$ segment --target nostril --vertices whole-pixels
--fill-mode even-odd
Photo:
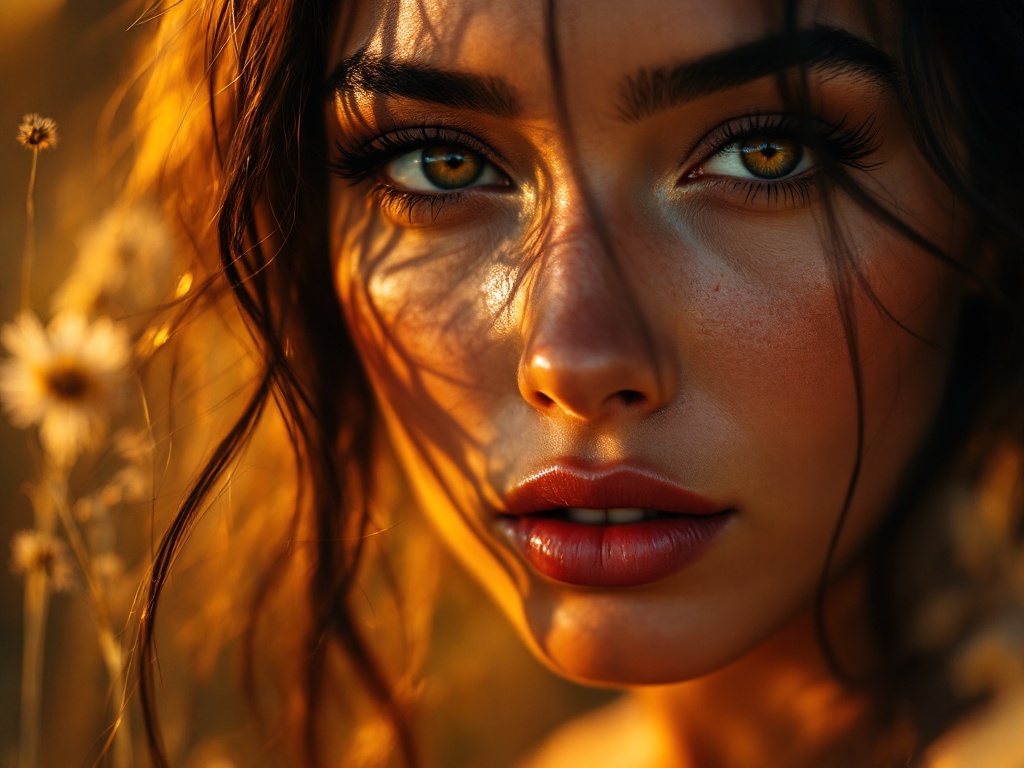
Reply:
[[[648,398],[642,393],[635,390],[630,390],[621,390],[615,394],[625,405],[632,405],[645,402]]]
[[[539,390],[534,392],[534,396],[538,404],[542,407],[546,409],[555,404],[555,400]]]

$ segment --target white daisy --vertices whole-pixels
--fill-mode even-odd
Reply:
[[[93,446],[105,432],[108,412],[129,360],[129,340],[124,330],[108,318],[101,318],[90,324],[81,314],[68,312],[56,316],[45,329],[33,313],[23,313],[0,331],[0,340],[12,355],[0,365],[0,401],[12,423],[20,429],[38,425],[41,444],[48,454],[61,465],[70,465],[83,449]]]

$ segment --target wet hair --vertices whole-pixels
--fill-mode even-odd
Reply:
[[[339,648],[349,661],[349,669],[392,724],[398,752],[410,767],[418,764],[410,718],[352,607],[367,538],[377,429],[374,402],[335,295],[328,242],[327,171],[323,79],[334,29],[348,23],[354,4],[340,0],[204,0],[180,29],[178,2],[152,8],[152,16],[164,15],[157,45],[161,52],[140,108],[141,115],[168,108],[169,90],[178,89],[176,151],[168,151],[166,134],[146,125],[141,131],[141,155],[152,158],[137,173],[139,187],[158,186],[169,212],[193,240],[199,260],[210,258],[203,297],[230,295],[259,353],[259,376],[239,417],[201,468],[159,544],[142,601],[137,681],[153,764],[167,765],[160,735],[155,678],[155,631],[160,598],[176,560],[220,481],[273,408],[287,426],[298,469],[294,526],[306,529],[313,541],[305,597],[309,617],[302,661],[304,764],[319,765],[317,710],[325,696],[329,654]],[[919,752],[962,712],[948,690],[936,697],[937,657],[915,652],[906,642],[905,611],[928,590],[931,570],[918,591],[892,588],[903,581],[907,552],[926,546],[929,523],[955,487],[977,488],[1001,450],[1024,445],[1020,392],[1024,391],[1024,211],[1022,5],[1018,0],[908,0],[879,4],[865,0],[897,62],[899,104],[924,159],[955,197],[971,229],[964,253],[948,254],[869,195],[838,168],[827,169],[827,195],[845,194],[960,275],[966,286],[959,336],[942,407],[906,473],[870,552],[873,619],[883,662],[872,684],[880,700],[915,716]],[[283,549],[256,591],[249,633],[288,556]],[[856,266],[841,258],[847,250],[834,225],[835,278],[852,289]],[[549,0],[548,51],[554,83],[563,82],[554,23],[557,0]],[[796,28],[797,1],[777,3],[782,30]],[[830,550],[819,593],[820,616],[829,582]],[[796,107],[806,96],[798,84],[784,93]],[[855,376],[858,368],[849,315],[845,316]],[[823,618],[819,625],[823,647],[829,643]],[[857,482],[853,469],[846,506]]]

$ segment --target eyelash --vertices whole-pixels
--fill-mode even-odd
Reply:
[[[825,165],[835,169],[870,170],[878,165],[867,161],[880,145],[874,115],[852,127],[845,118],[834,124],[798,116],[754,114],[719,126],[697,143],[709,148],[690,171],[683,174],[677,186],[698,181],[722,186],[745,204],[796,205],[807,203],[815,192],[815,178]],[[399,217],[411,219],[426,211],[433,222],[444,208],[457,206],[470,188],[437,193],[404,190],[381,178],[381,171],[390,161],[431,144],[461,145],[480,155],[487,162],[493,164],[495,155],[487,146],[465,133],[444,128],[422,126],[403,129],[379,136],[364,144],[336,144],[335,158],[327,165],[332,173],[353,185],[377,177],[371,193],[377,204]],[[702,176],[699,169],[728,148],[761,136],[793,142],[812,152],[815,160],[814,168],[789,178],[759,181],[728,176]]]
[[[464,193],[459,191],[455,191],[435,194],[405,191],[386,184],[380,183],[373,191],[373,195],[380,206],[392,212],[398,217],[411,221],[422,213],[427,213],[431,221],[436,220],[443,208],[458,205]]]

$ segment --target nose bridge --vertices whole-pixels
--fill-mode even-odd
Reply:
[[[590,216],[579,207],[566,206],[544,241],[529,290],[523,326],[523,349],[518,374],[520,391],[525,400],[542,412],[563,414],[591,421],[622,412],[647,412],[659,408],[671,396],[670,367],[662,356],[656,327],[645,314],[636,284],[630,279],[628,255],[612,248],[610,227],[603,237]]]

